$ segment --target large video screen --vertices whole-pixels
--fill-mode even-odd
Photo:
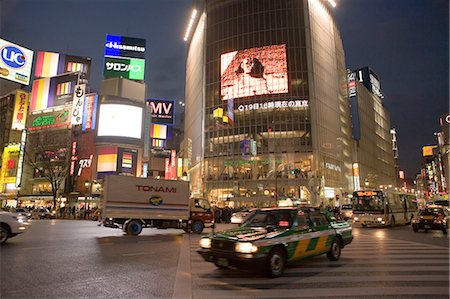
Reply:
[[[119,104],[102,104],[100,107],[98,125],[98,136],[112,136],[134,138],[140,139],[142,132],[142,118],[143,108],[134,106]]]
[[[288,83],[286,53],[286,46],[284,45],[274,45],[241,50],[227,53],[221,55],[221,92],[222,100],[226,100],[260,95],[286,93],[288,92]]]

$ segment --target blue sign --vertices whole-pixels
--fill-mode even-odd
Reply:
[[[20,68],[24,66],[26,62],[26,58],[23,52],[18,48],[14,46],[5,46],[7,47],[2,48],[0,53],[2,61],[7,65],[13,68]]]
[[[130,58],[145,59],[145,54],[146,40],[137,38],[118,36],[107,34],[106,39],[104,57],[119,57]]]

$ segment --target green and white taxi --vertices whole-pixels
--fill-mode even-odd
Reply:
[[[214,263],[218,267],[223,269],[232,267],[250,270],[262,270],[270,277],[277,277],[282,275],[286,264],[326,253],[329,260],[336,261],[340,258],[342,248],[351,243],[353,238],[351,225],[344,221],[338,221],[326,211],[318,208],[291,207],[283,208],[267,208],[258,210],[252,213],[240,227],[220,232],[212,233],[201,238],[200,247],[197,251],[206,261]]]

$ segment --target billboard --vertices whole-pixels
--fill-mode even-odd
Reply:
[[[38,113],[30,114],[29,117],[27,129],[30,131],[55,128],[65,127],[69,127],[71,123],[71,109],[67,107],[57,109],[50,109],[50,111],[45,111],[43,110]]]
[[[131,175],[136,175],[137,165],[137,151],[135,150],[123,148],[118,148],[118,167],[117,172],[119,173]]]
[[[286,53],[286,47],[283,43],[282,45],[273,45],[242,50],[226,53],[221,55],[221,92],[222,100],[226,100],[260,95],[286,93],[288,92],[288,83]]]
[[[142,124],[143,108],[135,106],[119,104],[101,104],[99,110],[99,123],[97,136],[111,136],[133,138],[141,139],[142,131]]]
[[[121,77],[132,80],[144,80],[145,66],[145,60],[140,59],[122,58],[117,58],[105,57],[104,72],[104,79],[108,78]]]
[[[30,107],[30,111],[32,111],[69,104],[73,101],[73,94],[75,86],[79,83],[79,73],[69,73],[67,74],[59,75],[49,78],[34,79],[33,83]]]
[[[130,58],[145,59],[145,54],[146,40],[137,38],[128,37],[112,35],[107,34],[106,38],[104,56],[107,57],[125,57]]]
[[[356,79],[360,82],[372,93],[380,98],[384,98],[381,91],[381,86],[380,81],[377,75],[373,70],[368,67],[365,67],[354,71],[355,76],[356,74]]]
[[[173,100],[157,99],[147,99],[148,103],[150,107],[151,119],[152,123],[172,125],[174,124],[174,115],[175,103]]]
[[[26,118],[29,104],[29,100],[30,94],[27,92],[17,90],[15,97],[15,100],[12,125],[11,129],[16,130],[21,130],[25,129]]]
[[[49,52],[39,51],[37,55],[36,63],[35,68],[35,78],[50,78],[59,75],[67,73],[72,73],[76,72],[80,73],[80,77],[81,83],[88,83],[90,75],[91,62],[91,58],[60,54],[60,53]]]
[[[33,60],[33,51],[10,42],[0,38],[0,78],[26,85],[29,85],[32,66]]]
[[[118,148],[116,147],[99,147],[97,153],[98,156],[97,161],[97,178],[102,178],[107,174],[115,174],[117,169],[117,156]]]

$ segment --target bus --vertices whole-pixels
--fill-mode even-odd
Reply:
[[[410,224],[412,219],[417,213],[417,200],[415,195],[396,191],[384,190],[362,190],[353,192],[352,204],[353,202],[353,223],[360,224],[364,227],[369,225],[376,226],[393,226],[397,224]]]

